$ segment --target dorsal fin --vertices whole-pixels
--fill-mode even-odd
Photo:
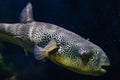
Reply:
[[[32,9],[32,5],[33,4],[29,3],[27,5],[22,11],[20,15],[20,21],[23,22],[29,22],[33,21],[33,16]]]

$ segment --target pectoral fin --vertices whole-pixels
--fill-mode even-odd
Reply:
[[[43,58],[48,57],[51,52],[52,52],[52,53],[57,51],[58,50],[58,46],[57,46],[55,41],[53,40],[52,40],[43,48],[42,48],[37,45],[35,45],[34,50],[34,54],[36,59],[38,60],[45,59]]]
[[[40,47],[37,45],[35,45],[34,50],[34,55],[37,60],[40,60],[45,58],[46,57],[45,54],[46,50],[45,49]]]

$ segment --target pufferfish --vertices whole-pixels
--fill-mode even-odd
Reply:
[[[21,23],[0,23],[0,40],[8,41],[9,42],[14,43],[22,47],[27,51],[34,53],[35,59],[40,60],[47,58],[54,62],[55,63],[67,69],[77,73],[95,76],[98,76],[103,74],[107,71],[104,69],[103,70],[103,66],[109,66],[110,64],[110,62],[104,51],[98,46],[88,40],[87,40],[80,36],[70,31],[56,25],[48,23],[41,22],[37,22],[33,20],[32,7],[31,3],[28,3],[26,7],[22,10],[21,15],[21,19],[20,17]]]

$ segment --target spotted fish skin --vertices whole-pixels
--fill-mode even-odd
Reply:
[[[49,58],[51,60],[57,64],[66,68],[72,71],[83,74],[92,75],[100,75],[106,72],[106,70],[101,67],[110,65],[109,59],[108,58],[105,53],[100,47],[78,35],[74,33],[56,25],[48,23],[41,22],[37,22],[33,20],[31,12],[32,10],[30,2],[23,10],[21,14],[22,14],[21,19],[21,23],[10,24],[6,23],[1,23],[0,26],[0,40],[2,40],[10,42],[17,44],[22,47],[26,50],[31,52],[35,54],[36,59],[38,59],[39,60],[44,58],[45,57]]]
[[[86,45],[84,44],[88,45],[90,44],[91,46],[91,42],[74,33],[58,26],[57,25],[41,22],[37,22],[34,21],[29,23],[24,23],[8,24],[0,24],[0,30],[1,34],[3,33],[4,35],[4,33],[12,38],[23,41],[26,43],[38,44],[39,46],[44,47],[49,43],[47,42],[49,42],[54,39],[57,43],[57,45],[62,46],[60,47],[66,48],[70,46],[75,46],[77,47],[79,45]],[[92,44],[93,46],[93,43]]]

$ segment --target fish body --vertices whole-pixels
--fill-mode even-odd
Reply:
[[[1,23],[0,26],[0,39],[6,41],[11,42],[17,44],[22,47],[27,51],[34,53],[35,58],[38,60],[44,59],[46,57],[48,58],[55,63],[61,66],[65,67],[65,68],[78,73],[90,75],[94,75],[95,76],[100,75],[106,72],[106,70],[101,67],[110,65],[109,59],[108,58],[105,53],[100,47],[78,35],[74,33],[56,25],[48,23],[41,22],[37,22],[33,20],[32,11],[32,6],[29,2],[28,4],[23,10],[21,14],[21,23],[10,24],[6,23]]]

